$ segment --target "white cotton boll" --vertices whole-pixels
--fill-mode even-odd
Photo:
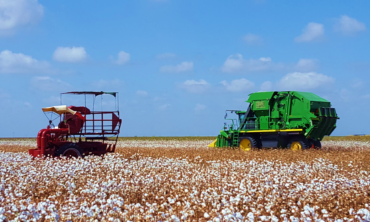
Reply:
[[[286,209],[282,209],[280,212],[282,214],[284,214],[288,211]]]
[[[220,212],[224,215],[227,213],[225,209],[224,209]]]
[[[86,215],[87,217],[91,217],[94,216],[94,212],[91,210],[87,210]]]
[[[362,215],[363,215],[362,218],[363,219],[366,221],[370,221],[370,211],[366,209],[362,208],[364,209],[360,209],[357,213],[357,214]]]
[[[28,211],[32,212],[36,209],[35,208],[32,204],[29,204],[27,208],[28,210]]]
[[[350,216],[351,215],[354,214],[354,209],[352,207],[349,211]]]
[[[176,222],[180,222],[179,218],[177,216],[173,215],[172,214],[171,219]]]
[[[60,217],[56,212],[52,212],[52,217],[56,219],[57,221],[61,218]]]
[[[251,212],[250,211],[247,215],[247,217],[248,217],[250,221],[254,221],[254,214]]]
[[[5,213],[5,209],[2,207],[0,207],[0,214],[4,214]]]
[[[278,222],[280,220],[275,216],[274,215],[271,217],[271,221],[274,222]]]
[[[14,212],[18,212],[18,210],[16,206],[14,205],[12,205],[12,211]]]
[[[240,214],[242,213],[237,212],[235,215],[235,216],[238,220],[242,220],[245,218]]]
[[[182,220],[186,220],[188,216],[187,212],[186,214],[185,212],[181,218]]]
[[[33,215],[33,216],[35,220],[39,220],[41,217],[42,216],[38,213],[34,212]]]
[[[266,221],[267,219],[267,217],[265,216],[261,216],[258,218],[262,221]]]
[[[290,216],[290,220],[293,222],[299,222],[299,218],[293,217],[295,216]]]
[[[227,207],[226,212],[227,214],[231,214],[233,212],[228,208]]]
[[[5,221],[6,219],[6,217],[4,215],[0,214],[0,221]]]
[[[220,222],[220,218],[217,217],[213,219],[213,222]]]
[[[322,208],[321,213],[326,214],[329,212],[325,209],[323,209]]]

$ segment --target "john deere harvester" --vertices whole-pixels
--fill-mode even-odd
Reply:
[[[298,150],[310,148],[321,148],[321,141],[324,136],[331,134],[336,127],[336,123],[338,118],[336,111],[331,106],[330,102],[312,93],[307,92],[287,91],[262,92],[252,93],[247,101],[249,104],[247,111],[235,110],[227,110],[227,112],[236,113],[237,119],[226,119],[232,121],[228,127],[226,123],[215,141],[208,146],[213,147],[238,147],[242,150],[247,151],[254,148],[275,148],[280,147],[294,150]]]

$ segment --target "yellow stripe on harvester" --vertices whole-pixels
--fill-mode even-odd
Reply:
[[[270,132],[299,132],[304,130],[302,129],[286,129],[282,130],[258,130],[242,131],[239,132],[243,133],[255,133]]]

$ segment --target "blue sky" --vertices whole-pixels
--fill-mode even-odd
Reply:
[[[0,4],[0,95],[2,121],[0,132],[0,137],[35,137],[39,129],[47,126],[47,120],[40,108],[59,104],[59,93],[74,90],[103,90],[120,92],[120,109],[123,122],[121,136],[202,136],[217,135],[223,124],[224,110],[229,109],[248,109],[246,101],[250,93],[259,91],[282,90],[296,90],[313,92],[331,101],[340,117],[334,135],[343,135],[363,133],[369,133],[370,90],[368,86],[370,69],[369,1],[357,1],[355,5],[350,1],[296,1],[292,2],[260,0],[211,1],[153,0],[119,1],[86,1],[2,0]],[[78,97],[69,97],[64,101],[69,105],[73,104],[82,105],[82,99]],[[112,107],[111,98],[107,95],[102,99],[105,109]],[[101,101],[96,101],[99,108]]]

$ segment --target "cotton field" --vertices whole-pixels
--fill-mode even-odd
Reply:
[[[130,148],[137,147],[144,148],[142,147],[155,148],[192,148],[205,147],[214,140],[194,140],[180,141],[175,139],[171,140],[164,140],[158,139],[160,140],[136,140],[118,141],[117,147],[124,148]],[[333,141],[322,141],[322,145],[324,150],[352,150],[354,149],[359,150],[370,150],[370,141],[337,141],[331,140]],[[28,140],[0,140],[0,147],[13,146],[18,148],[23,147],[36,147],[36,140]]]
[[[235,150],[207,148],[208,140],[188,141],[143,141],[139,140],[121,141],[115,154],[110,154],[103,157],[90,156],[77,159],[33,159],[25,152],[35,141],[2,141],[0,147],[0,200],[0,221],[174,221],[370,221],[370,148],[367,142],[347,142],[325,141],[323,150],[310,150],[299,152],[287,150],[262,150],[247,152]]]

